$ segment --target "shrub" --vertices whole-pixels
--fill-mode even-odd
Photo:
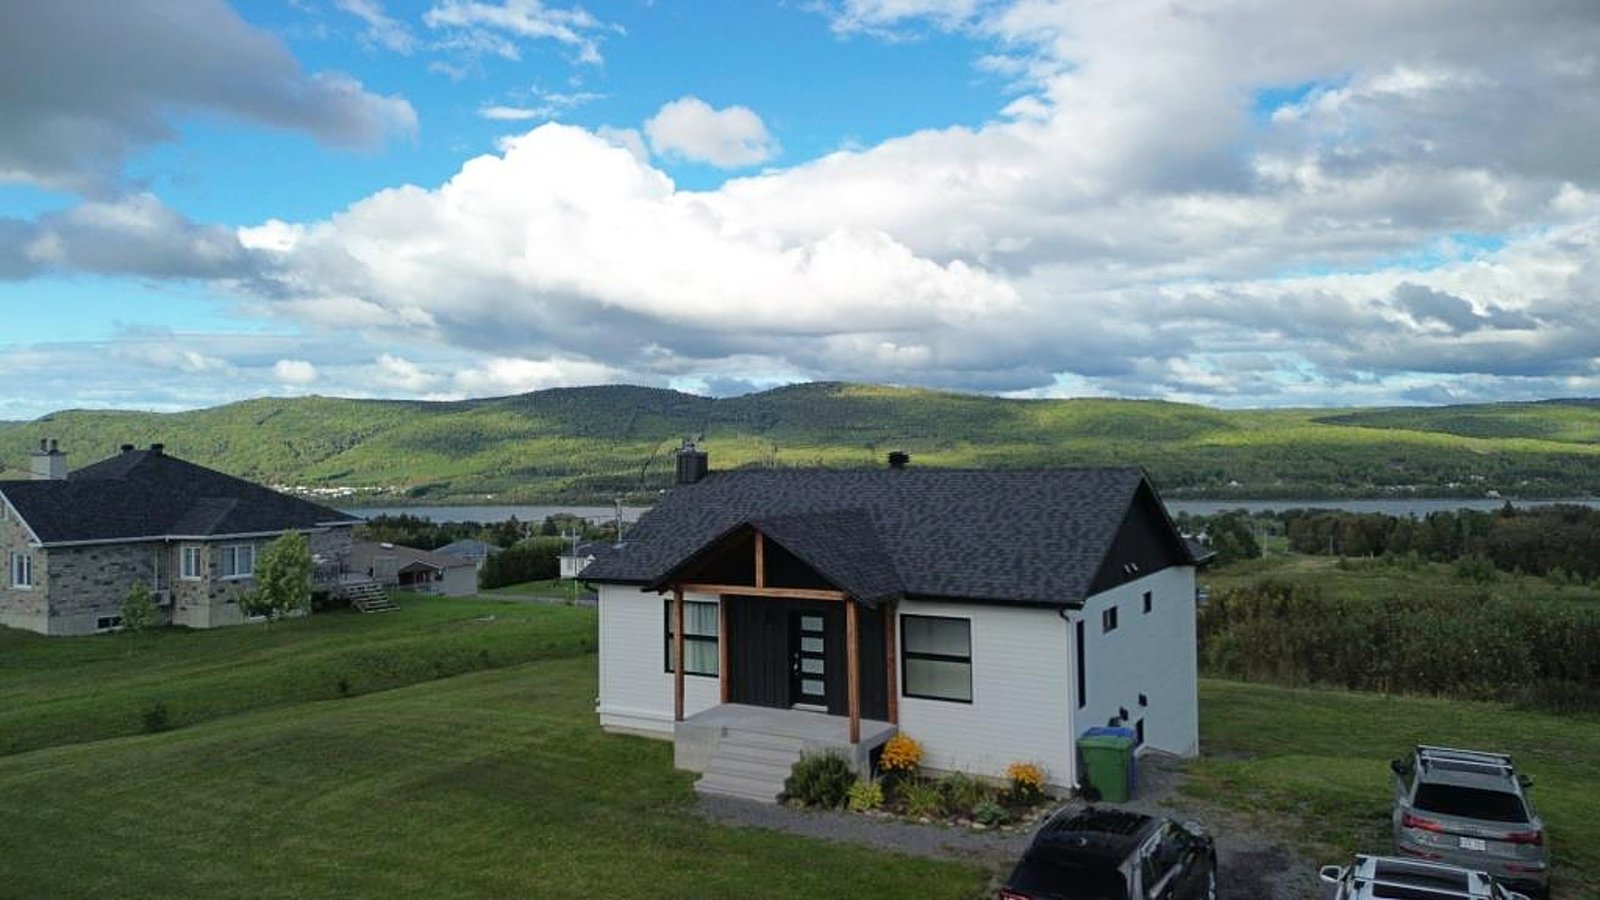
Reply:
[[[914,774],[920,766],[923,756],[923,749],[919,743],[904,733],[897,733],[885,743],[879,764],[885,772],[899,775]]]
[[[164,702],[156,701],[141,711],[140,716],[143,730],[148,733],[155,733],[169,730],[172,726],[170,713]]]
[[[884,793],[882,787],[876,782],[862,779],[852,784],[848,793],[848,807],[853,811],[861,812],[879,809],[884,804]]]
[[[148,587],[143,581],[136,581],[121,605],[122,624],[125,630],[132,632],[144,632],[154,627],[158,620],[158,611]]]
[[[832,753],[817,755],[804,755],[794,766],[784,784],[784,794],[786,798],[810,807],[837,808],[844,803],[856,781],[856,776],[849,763],[842,757]]]
[[[901,797],[906,813],[913,816],[935,818],[941,816],[944,811],[944,798],[938,784],[913,779],[901,786]]]
[[[972,811],[972,819],[980,824],[990,827],[998,826],[1006,823],[1009,819],[1009,815],[1006,809],[995,800],[985,800],[974,807]]]
[[[946,808],[953,813],[970,816],[978,805],[992,801],[994,791],[981,781],[969,775],[958,772],[953,772],[942,777],[937,783],[945,802]]]
[[[1043,768],[1035,763],[1027,762],[1015,762],[1007,767],[1006,774],[1010,784],[1010,795],[1021,805],[1033,805],[1043,799],[1047,777]]]

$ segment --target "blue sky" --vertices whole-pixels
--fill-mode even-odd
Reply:
[[[23,3],[0,10],[0,186],[0,376],[21,388],[0,399],[0,418],[28,418],[67,406],[192,407],[275,393],[454,398],[616,380],[723,394],[807,379],[867,380],[1026,396],[1151,396],[1232,406],[1519,399],[1600,391],[1600,316],[1593,315],[1597,261],[1600,11],[1552,0],[1538,14],[1439,0],[1309,11],[1289,0],[1197,5],[1192,15],[1156,0],[1100,5],[1034,0],[853,0],[569,3],[534,0],[154,0],[101,7]]]

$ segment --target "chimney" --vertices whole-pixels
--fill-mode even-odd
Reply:
[[[123,453],[127,453],[132,452],[136,449],[134,444],[128,443],[120,444],[120,451]]]
[[[692,438],[685,438],[676,453],[676,484],[681,485],[693,484],[704,478],[708,471],[708,454],[698,449]]]
[[[910,462],[910,454],[906,451],[891,451],[888,455],[888,464],[890,469],[895,470],[904,470]]]
[[[150,452],[155,455],[164,455],[164,443],[152,443],[149,447]]]
[[[39,449],[31,455],[31,476],[33,480],[65,480],[67,476],[66,454],[59,449],[58,442],[54,439],[41,439]]]

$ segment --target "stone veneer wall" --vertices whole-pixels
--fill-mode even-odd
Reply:
[[[171,551],[162,541],[50,548],[48,570],[49,580],[50,634],[89,634],[97,632],[100,617],[120,616],[122,605],[136,582],[143,581],[149,588],[153,583],[157,554],[165,554],[166,571],[170,572]],[[158,621],[167,622],[168,610],[162,607]]]
[[[0,515],[0,625],[25,629],[41,633],[48,633],[48,594],[47,551],[29,546],[28,533],[7,507]],[[10,556],[12,552],[33,553],[33,589],[13,589],[10,580]]]
[[[224,578],[221,573],[222,547],[247,543],[255,545],[257,557],[275,538],[260,538],[249,540],[224,540],[209,542],[176,542],[171,545],[173,578],[169,579],[173,590],[172,623],[197,628],[219,627],[244,623],[246,619],[238,604],[238,596],[256,587],[254,578]],[[351,542],[351,527],[341,527],[306,534],[311,554],[333,557],[347,553]],[[177,573],[181,572],[181,546],[201,546],[202,579],[185,581]]]

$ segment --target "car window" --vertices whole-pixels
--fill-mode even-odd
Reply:
[[[1417,810],[1452,816],[1498,822],[1525,822],[1528,814],[1520,797],[1509,792],[1447,784],[1425,783],[1418,787],[1414,803]]]
[[[1110,867],[1074,865],[1057,860],[1043,859],[1031,854],[1016,867],[1007,883],[1008,887],[1029,894],[1037,894],[1071,900],[1127,900],[1127,887],[1121,872]]]
[[[1184,852],[1184,842],[1181,836],[1168,824],[1163,827],[1156,842],[1149,846],[1148,852],[1141,858],[1141,872],[1143,888],[1149,896],[1153,896],[1156,888],[1179,863]]]

